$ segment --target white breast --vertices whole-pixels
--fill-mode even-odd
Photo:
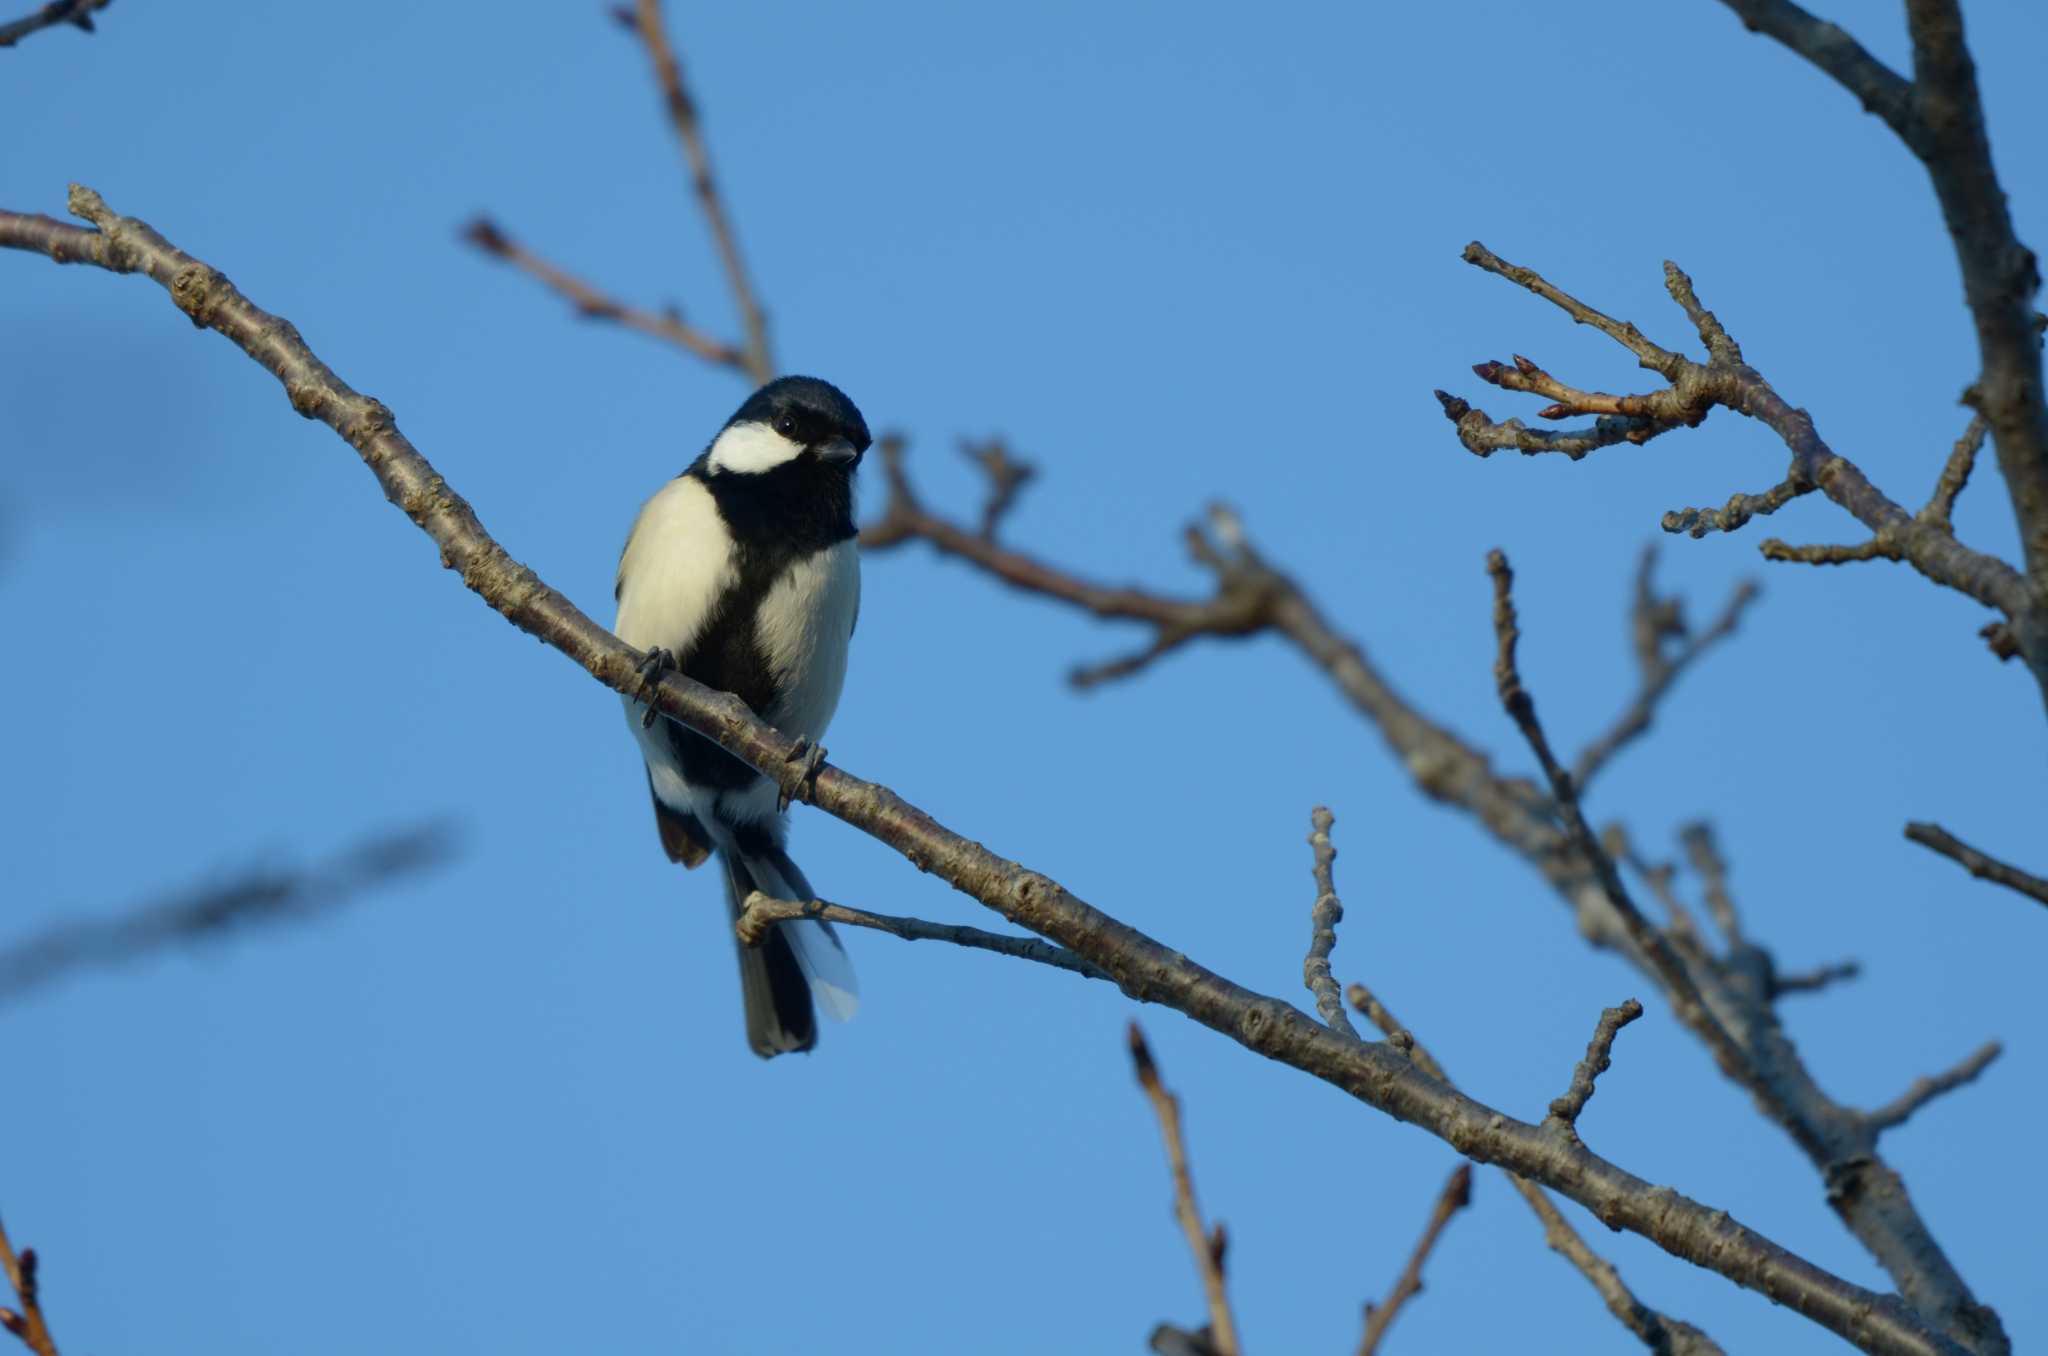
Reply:
[[[619,566],[618,610],[614,631],[623,640],[641,650],[662,646],[680,657],[708,621],[714,602],[735,580],[731,537],[707,488],[693,477],[678,477],[648,500],[635,522]]]
[[[860,580],[857,545],[848,539],[794,564],[770,589],[757,614],[756,634],[763,652],[778,678],[784,697],[765,717],[783,732],[816,740],[823,735],[838,704],[844,682],[849,644],[859,606]]]

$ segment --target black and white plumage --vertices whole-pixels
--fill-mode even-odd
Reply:
[[[707,686],[734,693],[776,729],[817,743],[839,701],[861,593],[851,479],[871,441],[860,412],[838,388],[813,378],[785,377],[763,387],[744,403],[697,460],[644,504],[628,538],[618,568],[616,635],[638,649],[667,651],[682,672]],[[628,698],[626,714],[645,760],[660,838],[671,859],[693,868],[714,852],[722,861],[729,911],[736,919],[750,890],[801,902],[815,896],[785,849],[787,826],[775,783],[701,736],[665,718],[646,725],[644,704]],[[762,1057],[812,1048],[818,1036],[813,1001],[838,1020],[851,1015],[858,1000],[852,969],[833,929],[818,920],[776,923],[758,947],[739,949],[748,1043]]]

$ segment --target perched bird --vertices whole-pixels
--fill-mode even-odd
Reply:
[[[761,387],[740,407],[698,458],[643,505],[625,544],[616,575],[616,635],[709,687],[737,694],[761,719],[815,747],[838,705],[859,604],[860,584],[853,507],[853,476],[872,440],[861,414],[841,390],[819,379],[791,376]],[[785,849],[788,827],[777,784],[705,738],[627,698],[626,714],[645,761],[659,836],[670,859],[693,869],[715,852],[723,869],[729,911],[736,920],[751,890],[800,902],[816,897]],[[776,923],[756,948],[739,947],[739,962],[748,1044],[762,1058],[813,1048],[818,1037],[813,1000],[835,1019],[850,1017],[858,1001],[852,968],[835,932],[821,920]]]

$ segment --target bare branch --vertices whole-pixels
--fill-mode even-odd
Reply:
[[[1611,1313],[1652,1352],[1662,1356],[1724,1356],[1720,1347],[1697,1328],[1663,1314],[1642,1302],[1627,1286],[1614,1266],[1589,1248],[1542,1188],[1504,1169],[1503,1174],[1542,1224],[1547,1246],[1565,1258],[1591,1283]],[[1366,986],[1353,983],[1348,990],[1349,1002],[1392,1042],[1397,1042],[1428,1075],[1447,1084],[1451,1081],[1442,1067]]]
[[[0,950],[0,1003],[12,1001],[88,967],[117,965],[171,946],[211,941],[241,927],[309,919],[347,904],[400,878],[439,867],[453,857],[455,835],[447,824],[431,824],[374,837],[311,869],[257,871],[222,885],[198,887],[111,918],[62,924]]]
[[[97,31],[93,14],[109,5],[112,0],[50,0],[28,16],[0,25],[0,48],[11,47],[25,37],[43,29],[68,24],[90,34]]]
[[[1573,764],[1573,781],[1583,795],[1584,789],[1616,752],[1650,729],[1656,706],[1676,681],[1702,654],[1735,631],[1743,613],[1760,593],[1754,581],[1739,582],[1721,611],[1709,626],[1695,635],[1688,634],[1677,598],[1656,595],[1653,585],[1656,545],[1646,545],[1639,560],[1630,624],[1640,681],[1637,694],[1608,730],[1591,742]],[[1676,651],[1668,654],[1666,648],[1669,641],[1679,641]]]
[[[993,540],[1002,519],[1013,507],[1021,491],[1037,474],[1037,467],[1013,456],[1002,438],[991,438],[978,443],[963,443],[962,450],[965,456],[983,471],[989,482],[989,494],[983,506],[980,529],[983,539]]]
[[[489,218],[479,217],[462,230],[462,238],[486,253],[513,265],[569,301],[579,315],[589,319],[609,321],[677,346],[710,363],[746,372],[746,356],[740,349],[686,323],[677,309],[656,312],[625,305],[536,255],[508,236]]]
[[[1312,908],[1312,936],[1304,967],[1304,984],[1314,996],[1318,1012],[1331,1028],[1356,1037],[1357,1033],[1345,1011],[1339,987],[1333,975],[1329,958],[1336,943],[1336,924],[1343,919],[1343,908],[1335,890],[1333,870],[1337,853],[1329,834],[1335,818],[1325,806],[1312,810],[1312,832],[1308,839],[1313,851],[1313,873],[1317,892]]]
[[[1729,943],[1739,945],[1743,939],[1738,913],[1728,886],[1728,868],[1711,826],[1703,821],[1686,824],[1680,831],[1680,839],[1694,872],[1699,876],[1708,913]]]
[[[1375,1356],[1387,1331],[1403,1306],[1422,1290],[1421,1270],[1453,1214],[1471,1204],[1471,1164],[1461,1162],[1452,1172],[1437,1200],[1420,1239],[1386,1299],[1380,1305],[1366,1305],[1364,1331],[1357,1356]]]
[[[1695,540],[1717,532],[1735,532],[1756,517],[1773,514],[1794,499],[1809,493],[1818,487],[1796,467],[1787,478],[1762,493],[1734,493],[1719,509],[1690,507],[1665,512],[1659,522],[1666,533],[1690,535]]]
[[[1987,1043],[1954,1066],[1938,1074],[1918,1078],[1899,1097],[1867,1114],[1866,1121],[1873,1131],[1887,1130],[1903,1123],[1919,1109],[1935,1098],[1972,1082],[2002,1053],[2002,1044],[1994,1040]]]
[[[667,35],[661,0],[639,0],[631,15],[620,9],[618,18],[634,30],[649,54],[672,127],[683,149],[698,202],[717,248],[746,335],[743,368],[757,386],[772,380],[776,371],[769,346],[765,316],[757,300],[713,174],[697,108],[686,86],[679,63]]]
[[[1860,977],[1862,970],[1860,963],[1853,959],[1818,967],[1809,971],[1794,972],[1775,976],[1771,993],[1772,998],[1790,994],[1818,992],[1835,983],[1848,981]]]
[[[1206,1336],[1218,1356],[1238,1356],[1239,1348],[1235,1324],[1226,1292],[1224,1273],[1225,1234],[1220,1223],[1212,1235],[1205,1229],[1196,1199],[1181,1128],[1179,1100],[1165,1088],[1139,1025],[1134,1021],[1128,1026],[1128,1040],[1137,1078],[1158,1119],[1174,1185],[1175,1212],[1191,1250],[1203,1286],[1210,1319]]]
[[[33,1248],[24,1247],[17,1253],[4,1228],[0,1224],[0,1267],[16,1296],[19,1310],[0,1308],[0,1325],[18,1338],[36,1356],[59,1356],[41,1307],[38,1277],[38,1256]]]
[[[1916,516],[1921,520],[1952,531],[1952,515],[1955,502],[1969,481],[1978,454],[1988,433],[1989,424],[1982,413],[1976,413],[1952,448],[1928,502]]]
[[[1632,998],[1618,1006],[1604,1009],[1584,1057],[1575,1068],[1567,1092],[1550,1103],[1548,1118],[1575,1132],[1577,1120],[1593,1094],[1598,1076],[1610,1067],[1612,1045],[1620,1030],[1641,1017],[1644,1010],[1640,1002]]]
[[[1884,1209],[1865,1212],[1851,1199],[1837,1207],[1907,1289],[1912,1308],[1826,1272],[1716,1210],[1639,1178],[1580,1146],[1575,1148],[1420,1074],[1395,1048],[1345,1038],[1277,998],[1247,990],[1087,904],[1051,878],[1004,859],[880,786],[805,757],[805,747],[761,722],[741,701],[670,672],[647,691],[642,654],[617,640],[509,555],[399,429],[389,409],[352,389],[306,347],[291,324],[256,307],[216,270],[178,250],[143,222],[114,215],[92,191],[74,188],[74,208],[99,229],[82,230],[38,216],[0,211],[0,247],[35,251],[54,261],[143,273],[164,288],[185,315],[223,334],[278,378],[300,413],[326,423],[356,448],[387,497],[436,542],[446,566],[509,621],[571,658],[613,691],[641,698],[773,779],[780,788],[867,833],[1022,927],[1070,949],[1108,973],[1134,999],[1168,1005],[1253,1051],[1329,1082],[1389,1115],[1425,1128],[1474,1159],[1495,1162],[1579,1200],[1610,1226],[1640,1233],[1665,1250],[1769,1296],[1874,1354],[1969,1351],[1920,1314],[1956,1331],[1955,1307],[1974,1304],[1892,1178]],[[1333,632],[1305,598],[1228,532],[1217,524],[1226,569],[1283,592],[1273,607],[1276,628],[1307,652],[1398,747],[1414,748],[1410,772],[1431,795],[1467,806],[1510,845],[1545,846],[1544,874],[1568,898],[1576,898],[1586,871],[1575,857],[1553,853],[1559,838],[1530,787],[1493,777],[1483,758],[1406,706],[1352,644]],[[1801,1144],[1818,1158],[1830,1145],[1800,1129]],[[1786,1085],[1818,1098],[1803,1074]],[[1813,1113],[1803,1107],[1791,1126],[1809,1127]],[[1972,1307],[1977,1328],[1996,1316]]]
[[[1974,877],[2001,884],[2048,906],[2048,881],[2002,862],[1959,840],[1938,825],[1924,822],[1910,822],[1904,828],[1905,837],[1958,862]]]
[[[740,942],[751,947],[759,944],[768,927],[778,922],[811,919],[880,931],[907,941],[935,940],[1044,964],[1089,978],[1114,982],[1108,974],[1070,951],[1039,938],[1010,936],[967,926],[941,924],[911,917],[877,914],[817,900],[800,902],[778,899],[756,891],[750,894],[734,926]]]
[[[1820,68],[1858,98],[1865,110],[1879,116],[1904,138],[1912,127],[1911,88],[1906,80],[1874,57],[1838,26],[1818,18],[1788,0],[1722,0],[1750,30],[1770,36]]]
[[[1440,389],[1433,392],[1464,446],[1482,459],[1496,451],[1510,449],[1533,455],[1555,451],[1577,461],[1593,451],[1625,442],[1639,445],[1674,427],[1639,418],[1603,416],[1588,427],[1576,430],[1530,430],[1518,417],[1496,423],[1482,410]]]

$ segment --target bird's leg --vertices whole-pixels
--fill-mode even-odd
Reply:
[[[665,648],[657,646],[648,651],[636,669],[645,693],[651,696],[651,690],[665,673],[678,667],[675,656]],[[651,728],[659,714],[651,702],[646,705],[641,722],[642,728]]]
[[[811,786],[825,761],[826,749],[803,736],[798,736],[790,753],[784,762],[798,769],[793,777],[783,782],[778,788],[777,813],[785,811],[792,799],[811,800],[811,794],[807,789]]]

